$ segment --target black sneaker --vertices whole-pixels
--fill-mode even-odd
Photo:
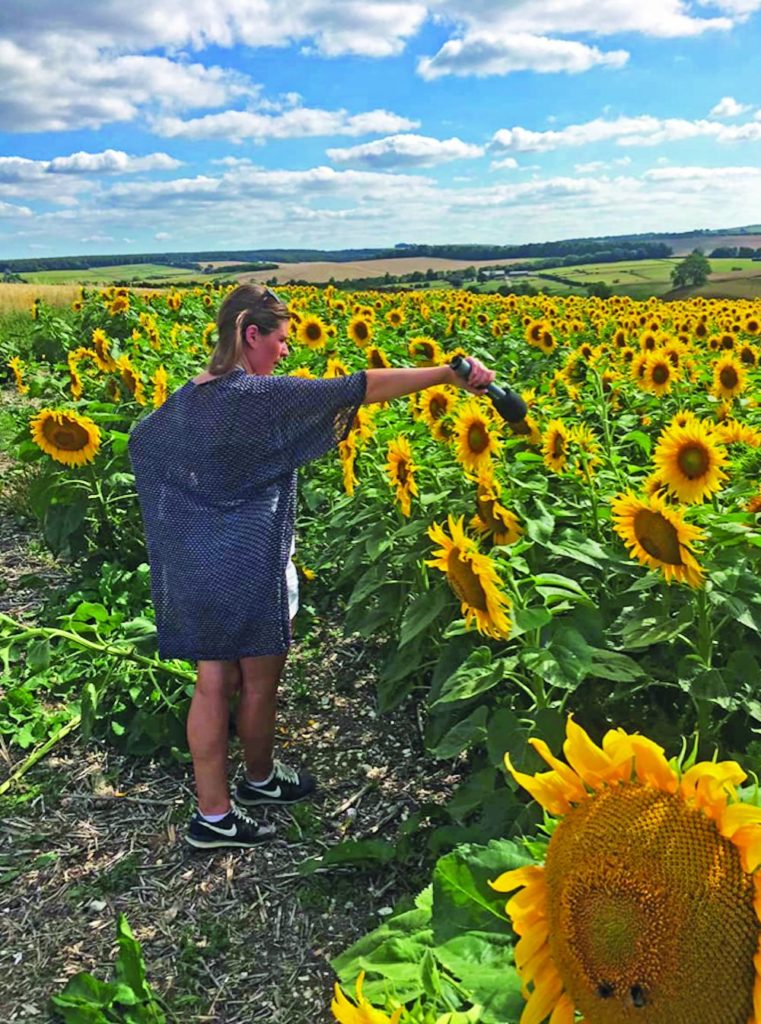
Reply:
[[[245,776],[238,782],[235,793],[235,799],[244,806],[249,807],[265,804],[288,805],[302,800],[311,795],[316,787],[315,779],[307,772],[300,772],[275,759],[273,766],[273,775],[266,784],[254,785]]]
[[[257,845],[273,837],[275,833],[274,827],[259,825],[233,805],[231,811],[218,822],[208,822],[196,812],[190,822],[185,840],[194,848],[249,847]]]

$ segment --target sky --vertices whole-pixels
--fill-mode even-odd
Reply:
[[[0,259],[67,255],[279,248],[330,249],[461,242],[509,244],[587,236],[731,227],[761,223],[761,0],[364,0],[76,0],[1,0],[0,16]]]

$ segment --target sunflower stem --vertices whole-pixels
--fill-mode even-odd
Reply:
[[[14,643],[22,639],[30,639],[37,637],[58,638],[85,649],[116,657],[124,658],[151,670],[156,670],[185,681],[194,682],[196,677],[194,672],[178,668],[158,659],[152,659],[139,654],[133,647],[118,647],[105,642],[97,643],[75,633],[51,627],[36,627],[24,629],[23,625],[5,614],[0,613],[0,626],[7,626],[21,631],[11,638]]]

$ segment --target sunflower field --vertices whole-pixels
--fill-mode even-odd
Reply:
[[[402,860],[425,844],[433,879],[416,900],[339,958],[333,1016],[343,1024],[509,1024],[571,1024],[578,1009],[588,1021],[761,1022],[761,1005],[751,1017],[759,925],[753,911],[755,872],[758,813],[751,803],[735,819],[726,804],[742,798],[740,768],[718,777],[709,761],[718,747],[757,771],[761,760],[761,407],[761,301],[695,299],[673,302],[440,292],[359,293],[296,286],[284,291],[293,318],[284,373],[330,378],[370,367],[437,364],[459,355],[476,355],[525,400],[529,413],[517,424],[500,420],[489,400],[443,386],[383,405],[363,406],[339,451],[301,471],[297,558],[307,595],[340,610],[345,631],[370,641],[377,655],[379,711],[404,706],[420,718],[428,756],[467,764],[467,777],[445,808],[412,815],[388,855]],[[49,550],[77,565],[79,587],[54,623],[29,625],[0,614],[0,650],[8,683],[0,693],[0,738],[34,754],[71,729],[105,738],[135,755],[185,757],[184,721],[195,677],[190,665],[157,659],[146,552],[126,444],[132,425],[203,367],[215,343],[215,314],[225,290],[211,286],[167,293],[82,290],[67,317],[35,301],[28,345],[0,337],[0,361],[17,396],[12,405],[17,484]],[[547,903],[581,898],[561,886],[546,854],[549,835],[622,830],[617,814],[597,794],[612,782],[635,789],[631,813],[657,823],[660,806],[677,831],[690,814],[711,826],[745,911],[738,910],[742,966],[726,983],[736,995],[717,1016],[689,1016],[695,1009],[662,994],[660,969],[640,949],[628,974],[611,953],[651,894],[609,868],[627,891],[626,915],[601,896],[573,942],[548,944]],[[378,855],[348,839],[322,857],[322,868]],[[694,738],[668,763],[659,744],[677,753],[683,737]],[[564,936],[572,927],[556,916],[551,926]],[[564,744],[568,766],[551,755]],[[697,838],[678,850],[688,861]],[[504,894],[520,888],[504,913]],[[642,785],[661,795],[641,800]],[[629,1016],[647,1004],[653,1016]],[[711,927],[689,924],[708,939]],[[542,757],[552,770],[536,776]],[[525,801],[526,788],[544,811]]]

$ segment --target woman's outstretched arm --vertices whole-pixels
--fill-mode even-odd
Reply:
[[[396,368],[370,369],[366,371],[367,385],[364,404],[371,404],[385,401],[423,390],[433,386],[450,385],[460,386],[474,394],[482,394],[487,385],[494,380],[496,374],[477,360],[469,357],[472,368],[467,382],[457,375],[448,364],[440,366],[417,368]]]

